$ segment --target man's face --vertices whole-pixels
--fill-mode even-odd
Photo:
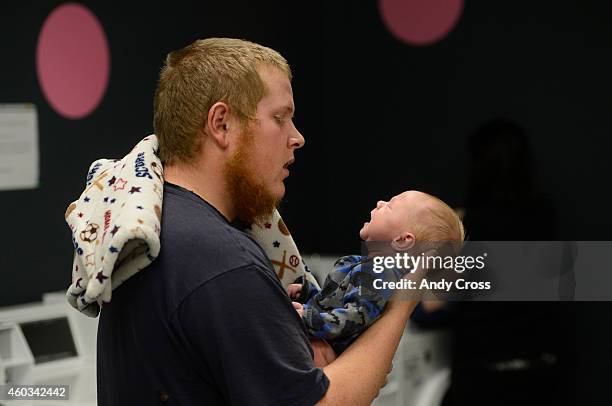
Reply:
[[[304,146],[304,139],[294,125],[292,120],[294,109],[292,90],[287,75],[277,68],[263,68],[258,71],[268,90],[268,94],[258,103],[255,121],[249,124],[240,136],[235,151],[226,165],[225,174],[232,194],[238,217],[247,222],[259,221],[271,214],[274,208],[284,195],[285,191],[284,180],[289,174],[288,166],[294,161],[294,150]]]
[[[407,191],[392,198],[389,202],[385,201],[378,201],[376,206],[370,213],[371,217],[370,221],[365,223],[363,227],[360,231],[360,237],[366,241],[392,241],[402,233],[407,231],[411,233],[410,226],[410,219],[426,206],[427,200],[426,195],[415,191]]]
[[[294,161],[294,151],[304,145],[305,140],[293,123],[294,105],[292,89],[290,82],[286,74],[277,68],[269,67],[259,68],[258,71],[268,90],[268,94],[262,98],[257,107],[256,120],[251,126],[251,130],[254,140],[252,153],[253,169],[263,185],[276,199],[280,200],[285,195],[285,188],[283,180],[289,176],[288,166]]]

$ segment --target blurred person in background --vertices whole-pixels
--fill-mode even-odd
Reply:
[[[438,302],[425,303],[416,310],[414,319],[423,326],[449,326],[453,332],[453,356],[450,388],[444,400],[444,405],[515,405],[547,404],[564,405],[575,404],[572,371],[574,344],[574,332],[573,319],[567,303],[547,302],[463,302],[450,303]],[[525,131],[518,124],[505,119],[495,119],[479,127],[469,138],[468,185],[464,207],[456,210],[463,219],[468,239],[474,241],[554,241],[557,237],[555,208],[549,200],[537,192],[534,180],[532,155]]]

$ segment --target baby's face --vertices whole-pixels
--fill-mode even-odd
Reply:
[[[426,207],[430,199],[426,194],[415,191],[408,191],[393,197],[390,201],[379,201],[374,209],[370,213],[370,221],[365,223],[360,232],[360,237],[366,241],[391,241],[404,232],[411,232],[411,225],[409,219],[414,217],[421,209]]]

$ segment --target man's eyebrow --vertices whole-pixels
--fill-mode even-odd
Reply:
[[[294,109],[293,105],[287,105],[282,107],[278,110],[285,114],[292,114],[294,113]]]

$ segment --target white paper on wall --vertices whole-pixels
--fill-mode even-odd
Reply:
[[[39,150],[37,116],[36,106],[32,104],[0,104],[0,190],[7,190],[37,188],[39,180]]]

